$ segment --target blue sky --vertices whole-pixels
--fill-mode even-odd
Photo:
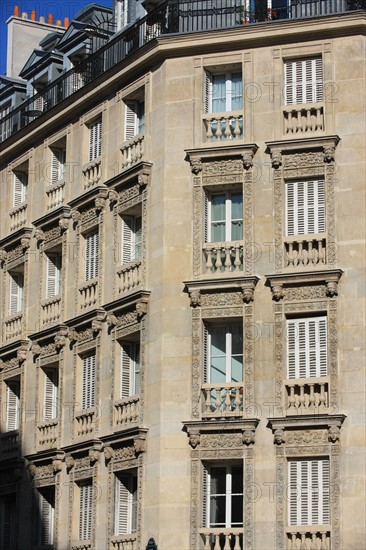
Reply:
[[[58,18],[62,20],[67,16],[71,20],[76,13],[84,6],[92,3],[94,1],[82,0],[0,0],[0,74],[5,74],[6,70],[6,55],[7,33],[7,28],[6,21],[13,13],[15,4],[20,7],[20,13],[27,12],[29,18],[31,10],[36,9],[37,15],[37,20],[43,14],[47,19],[47,13],[53,13],[55,22]],[[112,0],[99,0],[94,3],[105,6],[112,7]]]

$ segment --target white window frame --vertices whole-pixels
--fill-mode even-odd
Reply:
[[[316,378],[323,377],[328,375],[327,359],[327,316],[316,316],[318,317],[299,318],[286,320],[287,348],[287,379]]]
[[[9,315],[13,315],[17,314],[22,311],[23,306],[24,284],[24,272],[9,272]]]
[[[20,421],[20,390],[21,392],[20,380],[6,380],[6,432],[17,430],[19,429]]]
[[[324,233],[326,229],[326,222],[325,217],[326,213],[325,194],[325,182],[323,178],[319,180],[285,181],[286,199],[286,218],[285,222],[286,228],[286,236],[314,234]]]
[[[138,488],[136,471],[123,471],[115,473],[115,484],[114,529],[115,536],[135,533],[137,530],[137,492]]]
[[[54,541],[55,510],[55,502],[53,497],[53,504],[39,491],[39,524],[39,539],[38,544],[43,546],[46,545],[53,545]]]
[[[235,322],[209,323],[203,327],[204,355],[204,383],[212,383],[212,361],[217,357],[225,357],[225,380],[221,382],[229,383],[231,382],[238,383],[243,381],[244,355],[243,346],[241,354],[233,354],[232,351],[233,344],[232,340],[234,327],[239,329],[240,334],[243,335],[243,327],[242,322]],[[212,347],[213,329],[222,329],[222,331],[225,335],[225,354],[218,356],[214,356],[212,353]],[[233,359],[240,362],[241,357],[242,371],[242,375],[240,380],[232,380],[232,365]]]
[[[27,201],[28,189],[28,175],[25,171],[15,170],[13,172],[13,203],[12,205],[14,209],[18,207]]]
[[[61,293],[61,285],[62,263],[61,254],[58,252],[50,252],[46,254],[46,299],[51,298],[57,296]]]
[[[88,281],[98,277],[99,271],[99,231],[95,230],[85,236],[85,280]]]
[[[237,240],[243,240],[243,208],[242,209],[242,216],[239,218],[233,218],[232,195],[241,195],[242,207],[243,207],[243,194],[241,190],[224,191],[212,193],[210,192],[206,192],[205,197],[205,238],[206,242],[216,242],[213,238],[213,223],[224,224],[225,228],[225,237],[224,242],[233,241],[232,234],[232,224],[236,222],[241,225],[242,229],[241,239],[234,239]],[[213,221],[212,218],[213,198],[219,196],[225,196],[225,219]]]
[[[96,363],[96,357],[95,353],[83,357],[82,360],[83,365],[82,372],[82,409],[84,410],[95,406],[95,393]]]
[[[53,367],[46,367],[43,369],[44,375],[44,406],[43,417],[45,421],[56,419],[58,416],[58,405],[59,383],[59,372],[57,368]]]
[[[54,185],[64,180],[65,176],[66,149],[62,148],[51,147],[51,184]]]
[[[89,481],[79,485],[80,496],[79,501],[79,540],[90,540],[92,535],[92,521],[93,499],[93,486],[92,481]]]
[[[288,461],[288,484],[289,490],[288,513],[288,525],[330,525],[330,462],[328,458],[315,458],[313,459],[297,459]]]
[[[121,398],[125,398],[140,394],[140,375],[141,371],[140,356],[140,342],[131,341],[125,342],[124,340],[121,344],[121,368],[120,391]]]
[[[124,140],[127,141],[138,135],[143,134],[144,130],[145,114],[145,105],[144,101],[130,100],[125,100],[125,125]]]
[[[285,60],[284,65],[285,95],[285,105],[298,104],[315,103],[323,101],[323,65],[321,56],[307,58],[301,59]]]
[[[89,162],[95,160],[101,156],[102,139],[102,118],[99,119],[88,125],[89,133]]]
[[[205,528],[221,529],[224,528],[239,528],[243,526],[243,521],[239,522],[233,522],[232,519],[232,498],[241,495],[244,509],[243,492],[243,485],[240,489],[240,492],[233,492],[233,468],[241,469],[242,475],[243,476],[243,466],[238,464],[227,465],[216,464],[218,465],[204,465],[203,468],[203,522]],[[211,511],[212,503],[211,499],[215,496],[225,497],[225,525],[211,521]],[[225,469],[225,493],[215,493],[211,492],[211,479],[212,471],[218,468]]]
[[[217,113],[243,110],[243,79],[241,70],[234,70],[229,72],[219,72],[211,73],[205,70],[205,92],[204,90],[205,110],[206,113]],[[214,97],[215,93],[215,80],[220,77],[222,77],[225,81],[225,97],[222,95],[222,99],[225,104],[224,109],[216,109],[215,105],[215,101],[219,99]],[[237,97],[241,99],[241,105],[238,109],[233,109],[233,79],[234,75],[240,75],[241,79],[241,94]]]
[[[134,215],[122,215],[121,219],[122,227],[122,248],[121,252],[122,258],[122,264],[124,264],[141,259],[142,237],[142,216],[140,215],[132,216]]]

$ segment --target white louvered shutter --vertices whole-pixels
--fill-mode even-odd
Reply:
[[[134,256],[133,259],[138,259],[141,257],[142,239],[142,220],[141,216],[138,216],[134,218],[134,247],[133,252]]]
[[[128,476],[121,476],[120,478],[116,476],[115,481],[115,535],[120,535],[127,534],[129,531],[128,527],[129,519],[129,498],[130,494],[128,488],[128,484],[129,480]]]
[[[204,228],[203,226],[204,234],[204,242],[210,242],[211,237],[209,227],[210,229],[210,216],[211,202],[209,198],[205,192],[204,197]]]
[[[131,216],[123,216],[122,221],[122,263],[124,264],[130,262],[133,258],[134,236],[134,218]]]
[[[10,276],[9,280],[10,286],[9,309],[9,314],[12,315],[17,313],[22,310],[23,292],[23,274],[14,272],[9,274]]]
[[[130,392],[131,386],[131,366],[132,358],[131,360],[132,350],[132,344],[125,342],[122,344],[121,365],[121,397],[124,398],[128,397],[132,394]]]
[[[324,180],[311,180],[313,181],[286,182],[286,232],[287,236],[322,233],[325,232],[325,191]]]
[[[204,78],[204,113],[208,113],[212,112],[212,78],[210,74],[206,72],[205,71]]]
[[[133,374],[132,389],[133,395],[138,395],[140,392],[140,344],[136,342],[135,341],[133,348]]]
[[[322,58],[315,58],[289,61],[285,62],[285,98],[286,104],[312,103],[322,101],[323,97],[323,81]]]
[[[27,174],[23,172],[14,172],[13,193],[13,207],[17,207],[25,201],[27,197]]]
[[[79,540],[88,540],[91,538],[92,526],[92,515],[93,493],[93,488],[91,484],[86,485],[82,485],[80,488],[80,501],[79,524]]]
[[[82,397],[82,408],[85,409],[93,407],[95,403],[95,386],[96,364],[96,355],[92,355],[83,358],[83,374]]]
[[[210,500],[209,493],[209,479],[207,468],[204,466],[202,466],[202,485],[201,489],[202,495],[202,524],[204,528],[209,528],[209,504]]]
[[[57,418],[58,412],[58,370],[49,368],[44,370],[45,376],[45,386],[44,409],[44,419],[49,420]]]
[[[41,531],[40,544],[45,545],[49,545],[53,544],[54,518],[54,508],[48,500],[40,493],[40,511]]]
[[[7,417],[6,430],[9,431],[17,430],[19,427],[19,415],[20,389],[20,385],[19,381],[12,380],[7,382]]]
[[[289,501],[289,525],[322,525],[330,523],[329,491],[330,475],[328,459],[316,459],[312,460],[297,460],[289,461],[288,465]]]
[[[288,379],[292,379],[316,377],[327,376],[327,317],[317,317],[315,318],[310,318],[287,320],[287,373]]]
[[[60,293],[61,273],[61,258],[60,254],[56,253],[48,253],[47,256],[47,266],[46,293],[46,297],[48,298],[56,296]]]
[[[5,495],[0,498],[0,548],[5,550],[13,548],[14,542],[15,511],[15,495]]]
[[[130,139],[137,135],[139,130],[138,109],[139,109],[138,105],[139,105],[137,101],[126,101],[125,118],[125,141]]]
[[[102,121],[98,120],[89,127],[89,162],[97,158],[101,155],[102,128]]]
[[[203,377],[204,383],[208,383],[210,381],[209,378],[210,369],[209,360],[210,353],[209,352],[209,336],[208,331],[206,326],[204,324],[203,329]]]
[[[99,236],[98,232],[96,232],[91,234],[86,237],[86,279],[87,281],[97,277],[99,269]]]
[[[63,180],[64,176],[65,161],[65,157],[66,151],[63,149],[52,149],[51,168],[51,184],[55,184],[58,182]]]

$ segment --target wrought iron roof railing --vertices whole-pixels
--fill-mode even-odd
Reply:
[[[91,82],[152,40],[161,35],[180,34],[234,27],[239,25],[307,17],[315,17],[366,8],[366,0],[277,0],[277,6],[283,2],[283,6],[267,9],[267,0],[255,0],[248,5],[255,5],[255,9],[246,9],[238,0],[165,0],[162,4],[122,32],[116,34],[103,46],[74,68],[62,74],[38,93],[25,101],[0,120],[0,142],[4,142],[21,129],[36,121],[45,113]]]

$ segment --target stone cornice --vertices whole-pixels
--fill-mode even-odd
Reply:
[[[14,232],[0,240],[0,249],[8,250],[15,247],[18,244],[22,242],[22,239],[30,239],[33,231],[33,229],[28,227],[24,227]]]
[[[98,318],[105,318],[107,312],[102,308],[97,308],[82,314],[69,320],[65,321],[65,325],[70,328],[76,329],[92,323],[93,320],[98,320]]]
[[[202,163],[205,162],[237,158],[242,159],[244,168],[249,169],[252,165],[253,158],[258,148],[257,144],[243,144],[239,145],[233,145],[219,146],[215,145],[211,147],[200,147],[192,149],[186,149],[186,160],[190,162],[192,172],[197,175],[202,169]]]
[[[278,430],[305,428],[337,427],[341,427],[347,415],[342,414],[310,414],[308,415],[295,415],[287,417],[278,417],[268,420],[267,427],[273,431]]]
[[[286,273],[266,275],[266,286],[270,286],[274,299],[277,301],[283,298],[283,287],[292,286],[302,286],[308,284],[324,284],[326,287],[326,293],[328,297],[332,297],[338,295],[338,283],[344,271],[340,269],[327,269],[320,271],[313,271],[294,273]]]
[[[222,421],[220,420],[192,420],[183,422],[184,430],[189,434],[194,432],[197,433],[224,433],[248,430],[255,430],[261,420],[256,418],[252,419],[240,418],[242,419],[235,419]]]
[[[107,197],[108,193],[107,187],[104,185],[97,185],[69,202],[71,209],[83,209],[91,204],[98,196],[105,195],[105,199]]]
[[[142,161],[131,167],[124,170],[120,173],[107,181],[105,184],[111,190],[120,188],[129,183],[135,180],[142,186],[149,184],[151,175],[152,163],[144,161]]]
[[[54,224],[58,223],[61,218],[70,219],[71,217],[71,210],[70,206],[60,206],[60,207],[47,213],[43,216],[32,222],[36,228],[45,228]]]
[[[25,350],[29,345],[29,340],[27,339],[19,339],[17,340],[12,342],[0,348],[0,359],[3,360],[8,356],[13,355],[17,355],[18,350],[22,349]]]
[[[273,153],[275,151],[280,151],[285,153],[291,151],[304,151],[317,149],[321,149],[329,147],[336,147],[341,139],[338,135],[333,135],[331,136],[324,136],[301,138],[296,139],[272,141],[266,142],[267,152]]]
[[[134,306],[139,303],[142,302],[148,303],[151,291],[143,290],[139,290],[134,292],[107,304],[103,304],[103,308],[106,312],[115,314],[122,311]]]
[[[117,446],[125,443],[130,441],[134,439],[140,439],[145,440],[147,436],[148,432],[148,428],[143,427],[139,426],[129,428],[125,429],[124,428],[123,432],[118,432],[114,434],[107,435],[100,438],[103,443],[103,447],[112,446]]]

